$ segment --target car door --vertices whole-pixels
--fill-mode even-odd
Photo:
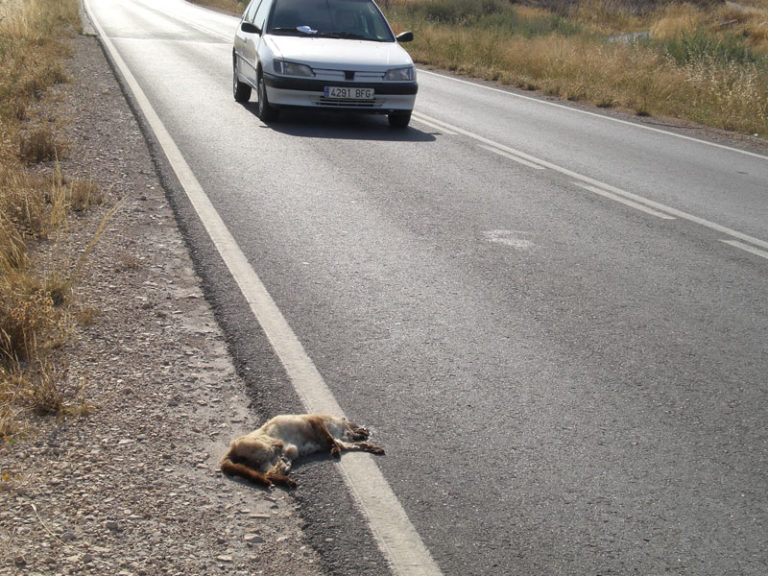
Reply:
[[[257,52],[258,46],[261,40],[261,32],[263,25],[260,27],[255,24],[256,18],[260,7],[271,4],[271,0],[252,0],[246,9],[236,32],[234,49],[236,57],[236,64],[240,75],[250,83],[255,85],[256,79],[256,70]]]
[[[248,80],[255,86],[257,81],[257,73],[259,62],[260,46],[263,41],[262,37],[265,32],[266,21],[272,7],[274,0],[253,0],[259,4],[251,15],[247,13],[246,16],[250,16],[247,27],[247,31],[242,30],[243,26],[241,24],[241,33],[244,38],[242,53],[245,64],[243,71]]]
[[[250,80],[251,75],[248,71],[250,67],[247,58],[247,54],[249,46],[252,42],[252,33],[248,32],[248,26],[252,21],[256,11],[262,0],[251,0],[244,12],[235,34],[234,43],[234,50],[236,71],[240,76]]]

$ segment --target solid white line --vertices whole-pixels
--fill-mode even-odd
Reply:
[[[128,86],[206,230],[280,359],[307,411],[333,413],[340,416],[344,414],[321,375],[229,231],[133,75],[109,38],[94,17],[87,0],[83,0],[87,11],[104,45]],[[347,454],[338,465],[346,482],[367,520],[378,544],[394,573],[400,576],[442,576],[441,572],[373,458],[367,454]]]
[[[592,178],[578,173],[564,167],[501,144],[472,132],[424,115],[420,113],[418,117],[423,117],[434,123],[494,148],[504,151],[533,163],[552,170],[584,184],[592,186],[606,192],[611,192],[619,196],[656,211],[698,224],[702,226],[760,248],[768,250],[768,242],[705,219],[629,192]]]
[[[597,187],[578,182],[574,182],[575,185],[599,195],[621,203],[633,208],[662,219],[672,220],[676,219],[673,216],[654,210],[643,205]]]
[[[724,243],[740,249],[763,258],[768,259],[768,251],[762,250],[735,240],[720,240]]]
[[[560,103],[529,96],[451,76],[420,68],[417,73],[435,76],[446,80],[505,95],[511,97],[565,110],[572,112],[597,118],[604,120],[637,128],[647,131],[662,134],[712,147],[726,150],[768,161],[768,156],[761,154],[681,134],[667,130],[601,114],[587,110],[564,105]]]
[[[413,112],[412,115],[413,118],[422,123],[425,124],[434,129],[442,132],[448,135],[456,135],[456,133],[444,127],[434,123],[426,119],[415,112]]]
[[[486,150],[494,153],[521,164],[536,170],[546,170],[543,166],[531,162],[511,153],[501,150],[495,147],[489,146],[484,144],[480,144],[479,147]]]

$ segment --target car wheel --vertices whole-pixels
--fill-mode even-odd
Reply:
[[[265,85],[262,74],[260,71],[257,78],[257,87],[258,105],[257,114],[260,119],[265,122],[276,120],[279,113],[278,109],[270,105],[268,99]]]
[[[240,82],[237,72],[237,62],[235,57],[233,64],[233,93],[235,101],[241,103],[245,103],[250,99],[251,93],[251,87],[247,84]]]
[[[409,124],[411,117],[411,111],[407,111],[403,112],[395,112],[389,113],[388,118],[390,126],[396,128],[406,128]]]

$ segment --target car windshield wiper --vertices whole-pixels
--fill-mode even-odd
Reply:
[[[297,35],[317,35],[317,31],[308,26],[284,27],[279,26],[271,28],[270,32],[274,34]]]
[[[363,35],[359,34],[344,32],[329,32],[317,34],[319,36],[325,38],[353,39],[360,40],[378,41],[378,39]]]

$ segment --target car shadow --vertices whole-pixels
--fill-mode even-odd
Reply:
[[[435,133],[425,132],[411,126],[404,128],[391,128],[386,116],[342,111],[326,111],[295,109],[281,109],[279,119],[268,123],[262,123],[262,128],[269,129],[291,136],[307,138],[355,140],[409,142],[431,142],[436,141]],[[256,121],[261,122],[256,116],[258,104],[250,101],[244,106],[254,114]]]

